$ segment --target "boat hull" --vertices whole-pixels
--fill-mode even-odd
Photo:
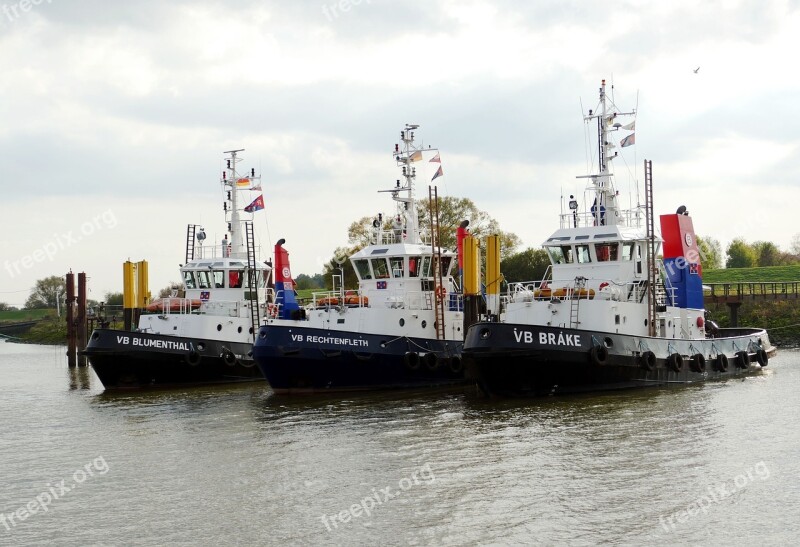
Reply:
[[[460,341],[416,338],[382,334],[371,334],[271,324],[261,328],[253,349],[253,355],[259,368],[275,392],[285,394],[400,389],[408,389],[461,384],[466,382],[460,355],[462,346]],[[433,353],[436,358],[426,357]]]
[[[709,380],[737,377],[755,373],[762,368],[757,361],[774,353],[765,331],[758,329],[730,329],[714,339],[682,340],[644,337],[571,329],[500,323],[478,323],[468,328],[463,353],[467,374],[488,395],[527,397],[693,383]],[[699,370],[697,354],[703,355],[705,362],[704,370]],[[681,355],[682,366],[677,370],[675,354]],[[747,352],[746,364],[736,353],[741,351]],[[727,367],[723,371],[721,354],[726,355]],[[606,350],[591,350],[602,345]]]
[[[169,387],[260,381],[264,379],[250,355],[251,345],[247,343],[171,336],[107,329],[96,329],[92,334],[84,352],[106,390]]]

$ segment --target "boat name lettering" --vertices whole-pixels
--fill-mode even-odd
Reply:
[[[122,336],[117,336],[117,343],[123,345],[128,345],[151,348],[177,350],[189,351],[192,349],[188,343],[184,342],[179,342],[168,340],[145,339],[136,337]]]
[[[543,332],[538,332],[538,343],[541,345],[557,345],[564,346],[581,347],[580,335],[576,334],[551,333]],[[529,344],[534,343],[534,333],[530,331],[519,331],[514,328],[514,335],[517,343],[524,343]]]
[[[326,336],[310,335],[305,335],[305,341],[310,343],[339,345],[346,346],[367,347],[369,344],[368,340],[343,338]],[[302,342],[304,338],[304,335],[292,335],[292,340],[295,341]]]

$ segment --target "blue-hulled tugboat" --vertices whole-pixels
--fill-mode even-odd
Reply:
[[[578,199],[571,199],[568,213],[560,215],[560,228],[543,243],[552,263],[544,279],[511,284],[499,306],[467,329],[463,354],[470,374],[484,391],[492,395],[532,396],[685,383],[746,375],[764,367],[775,350],[765,330],[757,328],[721,329],[706,319],[703,307],[702,268],[692,221],[685,208],[659,218],[663,239],[656,234],[652,206],[652,172],[650,162],[645,162],[645,205],[631,210],[622,210],[609,166],[617,156],[611,136],[619,130],[633,130],[633,124],[623,125],[619,121],[636,113],[621,113],[609,98],[603,80],[598,107],[584,116],[587,123],[597,123],[599,172],[588,176],[586,212],[580,213]],[[633,132],[620,142],[623,148],[634,141]]]
[[[267,286],[271,267],[258,260],[252,222],[242,219],[242,212],[257,210],[258,198],[247,207],[242,206],[243,193],[253,191],[258,179],[253,171],[248,175],[240,175],[236,169],[239,150],[228,152],[227,167],[220,182],[227,199],[224,208],[228,230],[220,243],[205,246],[206,232],[197,225],[189,225],[187,231],[186,262],[181,268],[183,289],[173,297],[156,300],[148,305],[133,331],[102,328],[94,330],[84,351],[97,375],[106,389],[180,386],[257,381],[265,380],[252,359],[252,345],[261,316],[272,303],[273,292]]]
[[[389,228],[380,214],[375,220],[371,243],[349,257],[358,279],[358,289],[350,291],[341,288],[314,295],[311,303],[301,309],[294,298],[288,255],[281,240],[275,248],[275,283],[277,308],[261,327],[253,349],[256,362],[276,393],[302,393],[411,388],[448,385],[465,381],[461,358],[463,318],[461,292],[453,273],[457,266],[457,253],[437,246],[435,234],[421,234],[414,190],[416,171],[414,163],[434,154],[437,150],[414,145],[415,126],[406,126],[401,133],[402,145],[396,145],[392,155],[404,177],[388,190],[397,206]]]

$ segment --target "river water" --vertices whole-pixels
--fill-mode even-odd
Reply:
[[[477,544],[790,545],[800,536],[800,351],[782,351],[761,374],[747,379],[676,388],[528,401],[486,401],[469,388],[459,391],[337,397],[279,398],[265,384],[107,395],[91,369],[68,369],[63,348],[0,343],[0,545],[472,545]]]

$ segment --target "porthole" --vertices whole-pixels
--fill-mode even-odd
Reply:
[[[220,331],[222,330],[222,325],[220,324],[217,325],[217,330]]]
[[[422,328],[426,328],[427,324],[428,323],[424,320],[422,320],[421,325]]]
[[[486,328],[479,330],[479,335],[481,339],[488,339],[491,335],[491,330],[487,328]]]
[[[401,327],[404,326],[405,322],[404,318],[402,318],[399,320],[399,324]]]

